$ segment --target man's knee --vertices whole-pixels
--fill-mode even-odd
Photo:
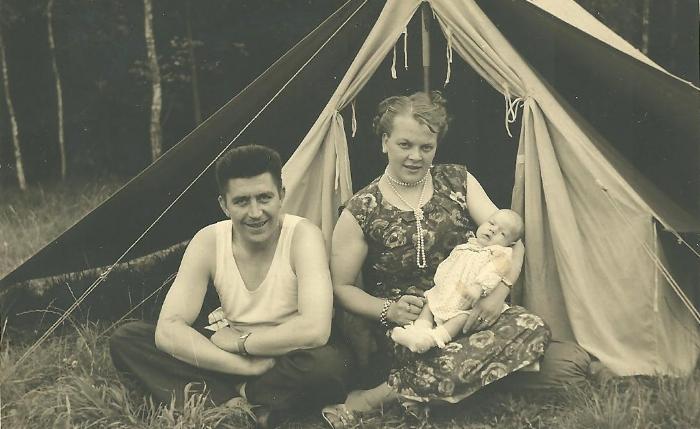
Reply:
[[[151,323],[140,321],[133,321],[122,325],[113,332],[109,339],[109,347],[113,360],[117,359],[130,349],[143,347],[146,342],[154,343],[154,337],[155,327]]]
[[[513,374],[510,381],[518,387],[537,389],[550,389],[580,383],[586,380],[591,359],[590,355],[577,344],[573,342],[552,340],[546,350],[540,364],[540,372],[520,372]]]
[[[341,346],[331,345],[321,346],[323,347],[296,352],[304,355],[300,356],[304,361],[303,370],[306,374],[305,377],[310,384],[314,384],[323,385],[331,383],[340,384],[347,384],[350,374],[350,367],[351,363],[349,353]]]

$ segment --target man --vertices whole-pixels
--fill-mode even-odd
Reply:
[[[182,404],[186,384],[192,383],[196,389],[207,391],[211,400],[217,405],[239,395],[257,407],[258,424],[264,425],[303,405],[337,402],[344,397],[349,365],[338,348],[325,344],[329,340],[332,312],[332,287],[321,230],[307,220],[280,212],[285,190],[281,182],[281,162],[277,152],[262,146],[251,145],[235,148],[217,160],[216,169],[220,206],[229,219],[203,228],[197,233],[187,247],[176,278],[166,297],[156,326],[143,322],[135,322],[122,326],[111,338],[110,345],[114,366],[138,379],[157,400],[168,403],[174,394],[177,403]],[[220,299],[223,326],[210,337],[192,326],[201,310],[207,287],[212,281]]]

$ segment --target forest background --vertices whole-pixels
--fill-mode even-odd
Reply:
[[[342,0],[234,0],[206,1],[178,0],[106,1],[84,0],[0,0],[0,75],[0,191],[69,178],[87,180],[107,176],[131,178],[207,118],[342,4]],[[694,0],[577,0],[581,5],[648,56],[675,75],[698,85],[698,3]]]

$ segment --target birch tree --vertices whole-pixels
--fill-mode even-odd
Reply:
[[[56,93],[57,113],[58,143],[59,147],[61,179],[65,181],[67,173],[67,165],[65,144],[64,121],[64,114],[62,88],[61,79],[57,64],[55,42],[53,32],[53,10],[54,0],[48,0],[46,11],[48,34],[48,40],[49,46]]]
[[[145,39],[147,50],[147,60],[152,88],[152,97],[151,104],[150,125],[149,129],[152,160],[153,162],[162,154],[162,134],[161,127],[162,95],[160,72],[157,57],[153,27],[153,23],[152,0],[144,0],[144,19]]]
[[[191,70],[191,83],[193,103],[193,107],[195,124],[198,125],[202,122],[202,118],[199,88],[197,69],[197,64],[195,56],[191,25],[191,0],[186,0],[186,14],[185,18],[187,38],[187,45]]]
[[[14,108],[10,91],[10,83],[6,57],[6,48],[3,36],[2,20],[0,20],[0,66],[2,70],[3,80],[4,96],[9,118],[11,129],[11,134],[15,160],[17,178],[19,187],[23,191],[27,189],[27,185],[24,170],[24,166],[20,144],[19,131]],[[0,0],[0,11],[3,3]]]
[[[642,19],[642,24],[641,51],[647,56],[649,52],[649,44],[650,22],[650,18],[651,0],[643,0],[641,17]]]

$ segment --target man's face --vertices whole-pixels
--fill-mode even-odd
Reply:
[[[284,190],[280,193],[271,174],[265,173],[254,177],[229,179],[225,197],[219,196],[219,202],[223,211],[232,221],[234,234],[241,239],[250,243],[260,243],[273,239],[278,227],[282,200],[284,196]]]

